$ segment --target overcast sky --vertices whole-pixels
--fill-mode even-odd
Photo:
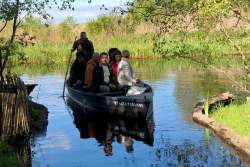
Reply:
[[[52,22],[55,24],[59,23],[64,20],[67,16],[73,16],[75,20],[79,23],[84,23],[91,19],[96,18],[98,15],[106,13],[110,11],[100,10],[100,9],[103,3],[106,7],[111,10],[113,7],[123,5],[125,4],[126,0],[92,0],[92,3],[88,4],[87,0],[77,0],[73,5],[75,9],[74,11],[61,11],[56,9],[52,10],[49,11],[49,12],[53,17],[54,18]]]

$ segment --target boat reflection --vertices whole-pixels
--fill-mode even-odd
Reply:
[[[143,120],[130,118],[124,118],[118,117],[111,115],[104,115],[106,114],[98,111],[82,110],[77,109],[72,103],[72,101],[68,101],[68,103],[73,112],[74,123],[80,132],[80,136],[82,139],[95,138],[99,145],[103,146],[104,152],[106,156],[112,156],[112,142],[116,142],[124,145],[126,152],[130,153],[134,151],[133,145],[135,140],[140,141],[150,146],[153,146],[154,138],[154,124],[153,117],[151,117],[147,120]]]

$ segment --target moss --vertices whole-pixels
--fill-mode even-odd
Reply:
[[[31,101],[29,101],[29,112],[30,122],[31,134],[33,135],[37,134],[42,133],[45,131],[48,124],[48,112],[47,108],[42,105],[35,103]]]
[[[17,167],[19,166],[18,163],[14,150],[8,143],[4,141],[0,141],[0,167]]]

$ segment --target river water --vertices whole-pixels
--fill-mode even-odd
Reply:
[[[31,94],[34,101],[44,105],[48,108],[49,114],[49,122],[46,130],[32,141],[32,151],[33,155],[32,162],[32,167],[112,167],[187,167],[233,167],[246,166],[234,152],[220,141],[212,132],[198,125],[192,121],[192,108],[196,102],[207,96],[207,94],[212,95],[232,89],[229,83],[221,76],[202,70],[196,70],[188,65],[180,65],[159,61],[148,61],[143,63],[135,62],[133,63],[135,71],[144,81],[152,86],[154,90],[153,113],[153,119],[149,122],[133,120],[124,120],[120,118],[108,118],[100,116],[87,116],[76,114],[65,102],[61,97],[63,81],[64,81],[63,70],[41,71],[36,68],[36,72],[24,71],[23,77],[25,81],[32,80],[40,85]]]

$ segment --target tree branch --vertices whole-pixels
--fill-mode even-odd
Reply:
[[[4,30],[7,25],[8,21],[6,19],[3,26],[0,30],[0,33]]]

